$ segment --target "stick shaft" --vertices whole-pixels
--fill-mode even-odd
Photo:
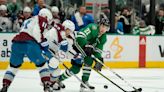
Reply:
[[[109,70],[118,77],[126,83],[127,83],[127,85],[131,87],[136,90],[138,89],[136,88],[133,86],[131,86],[133,85],[129,83],[122,77],[117,73],[111,69],[103,63],[102,62],[102,61],[97,58],[93,55],[92,54],[92,58],[93,58],[98,62],[103,65],[103,66]]]
[[[121,87],[111,80],[100,72],[96,70],[93,68],[91,68],[103,77],[109,81],[120,89],[124,92],[128,92],[126,91]]]
[[[69,70],[69,71],[71,74],[72,75],[80,82],[82,83],[82,85],[86,87],[86,88],[91,90],[82,80],[71,71],[70,70],[59,58],[55,56],[55,52],[51,49],[49,49],[49,50],[54,57],[60,61],[58,62],[61,62],[66,69]]]

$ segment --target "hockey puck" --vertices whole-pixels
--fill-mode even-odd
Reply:
[[[107,89],[109,87],[106,85],[104,85],[104,88]]]

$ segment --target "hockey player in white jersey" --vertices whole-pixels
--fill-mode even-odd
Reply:
[[[46,64],[46,60],[42,55],[42,50],[46,50],[48,45],[49,44],[44,44],[46,43],[44,39],[45,39],[44,34],[49,30],[46,30],[48,26],[49,22],[52,18],[52,14],[51,13],[48,9],[44,8],[42,9],[41,9],[38,16],[35,16],[29,19],[24,22],[22,27],[19,33],[12,39],[12,43],[11,50],[12,50],[10,59],[10,63],[9,67],[6,72],[4,76],[2,85],[3,87],[0,91],[1,92],[6,92],[13,81],[15,77],[16,74],[21,66],[22,65],[24,56],[27,55],[27,56],[30,60],[32,62],[35,64],[39,71],[41,81],[42,81],[44,89],[44,92],[50,92],[50,79],[49,75],[50,75],[47,63]]]
[[[74,35],[73,33],[75,29],[75,26],[73,22],[69,20],[65,20],[62,24],[63,25],[56,23],[54,23],[52,28],[45,34],[45,36],[49,44],[49,48],[55,52],[57,58],[53,57],[50,51],[49,50],[45,51],[43,51],[43,54],[47,56],[49,60],[48,63],[51,75],[50,74],[52,85],[51,85],[54,91],[55,90],[60,90],[60,88],[65,88],[65,85],[63,83],[59,82],[57,82],[58,76],[59,78],[60,72],[61,70],[58,68],[59,62],[58,52],[63,51],[63,52],[67,52],[68,50],[75,51],[72,48],[73,41]]]

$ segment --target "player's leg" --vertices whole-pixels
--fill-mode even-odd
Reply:
[[[80,73],[79,72],[81,68],[82,67],[80,67],[76,65],[72,65],[72,67],[68,70],[67,68],[64,73],[60,76],[59,81],[63,81],[68,78],[72,76],[73,75],[69,72],[72,72],[74,74]]]
[[[3,81],[3,87],[0,92],[7,92],[7,90],[11,84],[14,79],[15,76],[20,66],[22,65],[23,61],[24,54],[23,54],[25,50],[25,45],[24,45],[17,43],[13,43],[11,47],[12,47],[11,50],[12,50],[10,60],[10,64],[4,76]]]
[[[76,54],[73,59],[71,59],[71,64],[72,64],[72,67],[69,70],[67,69],[65,71],[60,77],[59,79],[60,79],[60,81],[62,81],[72,76],[72,73],[75,74],[79,73],[80,70],[82,66],[83,62],[81,54]],[[71,73],[71,72],[73,72]]]
[[[87,85],[91,88],[89,89],[94,89],[96,88],[92,86],[90,85],[89,85],[88,81],[90,76],[92,63],[93,63],[93,58],[92,60],[91,56],[93,52],[93,49],[92,51],[93,48],[86,48],[83,50],[78,43],[75,42],[75,44],[74,49],[75,49],[81,53],[84,57],[84,64],[83,71],[82,80],[85,84],[86,82],[86,86]],[[81,91],[86,88],[81,84]]]
[[[61,71],[58,66],[59,66],[59,60],[53,57],[52,56],[48,62],[48,64],[50,72],[50,79],[52,83],[53,90],[60,90],[60,86],[61,88],[65,88],[65,85],[61,83],[57,83],[58,80],[60,75]],[[59,85],[60,84],[62,85]]]
[[[51,52],[49,51],[44,52],[46,51],[42,51],[44,56],[47,58],[48,58],[47,61],[50,72],[51,78],[50,77],[51,82],[55,82],[58,78],[58,77],[60,74],[61,70],[58,68],[59,64],[59,60],[52,56]]]
[[[91,67],[93,63],[93,59],[89,56],[86,56],[84,59],[84,64],[83,69],[82,80],[85,84],[89,86],[90,89],[95,89],[95,87],[90,85],[88,82],[91,72]],[[81,90],[82,90],[86,89],[81,83]]]
[[[32,41],[30,41],[29,43],[28,41],[28,45],[27,54],[28,58],[33,62],[34,62],[34,63],[36,66],[38,68],[42,83],[43,83],[44,87],[44,91],[49,91],[50,89],[50,75],[48,66],[46,62],[46,60],[43,56],[42,54],[42,50],[41,50],[39,45],[36,43]]]
[[[78,55],[74,55],[76,56],[72,59],[71,60],[72,67],[68,69],[68,67],[62,75],[61,74],[58,80],[59,84],[59,85],[63,85],[65,89],[65,85],[61,82],[75,74],[79,73],[80,70],[82,66],[83,62],[82,63],[82,58],[80,54],[76,54]]]
[[[52,51],[51,53],[48,49],[47,51],[44,51],[43,54],[49,59],[47,63],[48,63],[48,65],[50,72],[50,78],[52,85],[50,86],[54,89],[52,90],[60,90],[60,88],[65,88],[65,86],[62,82],[58,82],[59,77],[61,72],[61,68],[60,70],[58,66],[59,66],[59,60],[52,55]]]

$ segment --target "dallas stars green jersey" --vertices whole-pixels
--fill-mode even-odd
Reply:
[[[84,50],[83,52],[84,46],[87,44],[92,45],[97,49],[101,49],[98,51],[97,50],[92,54],[96,57],[100,59],[101,57],[102,59],[101,55],[101,51],[100,53],[99,51],[103,49],[103,45],[105,44],[107,40],[106,35],[106,33],[102,35],[99,38],[99,26],[95,24],[89,24],[89,25],[82,29],[77,33],[77,35],[75,34],[74,45],[79,50],[82,55],[85,55]],[[87,82],[89,79],[91,71],[91,70],[90,66],[91,67],[94,61],[91,56],[85,56],[84,58],[84,62],[81,64],[84,65],[83,70],[82,80],[83,82]],[[75,74],[79,73],[79,72],[81,68],[81,66],[78,62],[78,64],[74,62],[73,64],[72,62],[72,68],[71,66],[70,71],[74,73]],[[61,75],[60,81],[62,81],[66,79],[71,75],[66,71],[66,72]]]
[[[92,24],[94,23],[90,24],[84,28],[80,30],[77,34],[76,38],[76,42],[78,42],[78,44],[79,44],[81,48],[85,48],[83,47],[87,44],[93,45],[96,49],[101,49],[99,50],[98,50],[93,54],[97,57],[101,57],[101,53],[100,50],[103,50],[103,47],[107,40],[106,33],[105,33],[99,37],[99,26],[96,24]]]

